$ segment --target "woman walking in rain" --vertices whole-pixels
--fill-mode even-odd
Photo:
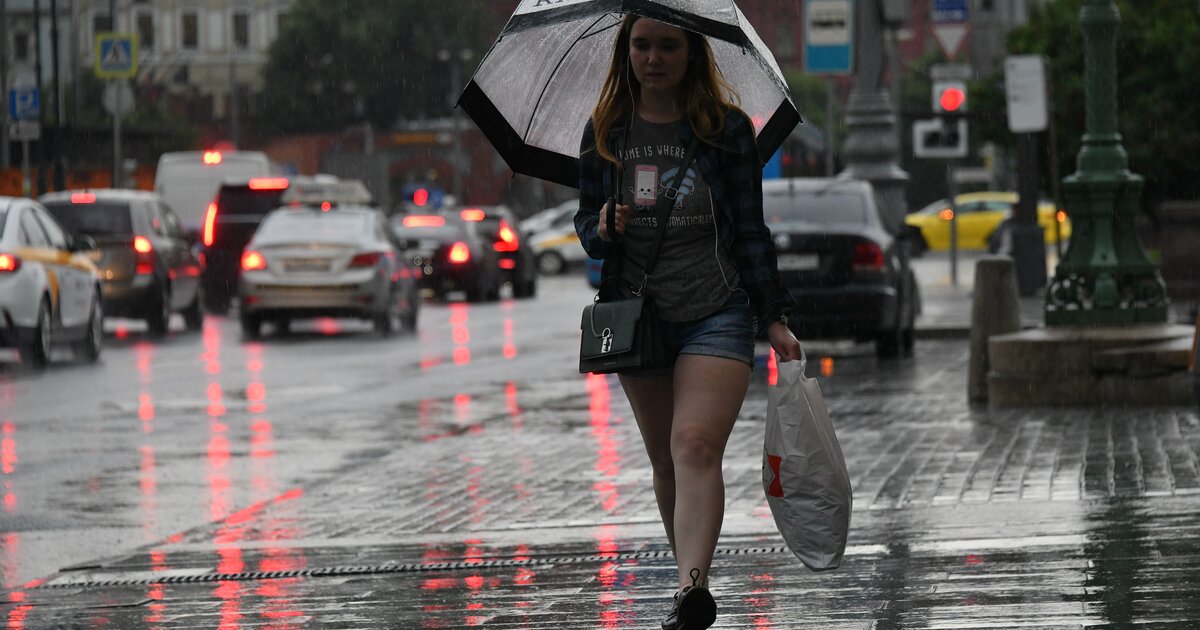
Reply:
[[[780,284],[773,244],[762,213],[762,173],[751,120],[735,105],[737,97],[716,68],[706,37],[648,18],[628,14],[620,26],[606,82],[583,136],[580,153],[581,206],[574,223],[585,250],[595,259],[617,254],[616,288],[603,289],[627,296],[640,287],[655,302],[672,365],[662,369],[620,373],[620,381],[635,415],[653,470],[653,484],[659,510],[679,570],[679,588],[662,628],[689,630],[707,628],[714,622],[717,606],[708,588],[709,572],[725,512],[722,457],[748,387],[754,356],[754,331],[763,329],[781,361],[800,359],[800,345],[786,324],[793,299]],[[661,196],[674,200],[667,231],[651,276],[642,273],[656,234],[655,210]],[[682,164],[694,137],[699,138],[694,161]],[[672,188],[679,168],[688,170],[677,188]],[[607,226],[608,213],[614,213],[614,234]],[[618,181],[620,197],[611,198]]]

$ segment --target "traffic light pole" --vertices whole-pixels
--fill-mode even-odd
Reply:
[[[953,287],[958,287],[958,270],[959,244],[957,224],[958,220],[958,210],[956,199],[958,192],[955,177],[956,160],[949,158],[946,162],[947,192],[951,211],[950,227],[950,280]]]

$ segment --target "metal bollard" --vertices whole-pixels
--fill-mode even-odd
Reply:
[[[988,398],[988,375],[990,368],[987,353],[988,340],[991,336],[1018,331],[1021,327],[1015,266],[1012,259],[1006,256],[987,256],[977,261],[975,268],[975,281],[972,299],[968,385],[968,399],[972,402],[986,402]]]

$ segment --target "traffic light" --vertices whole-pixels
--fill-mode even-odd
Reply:
[[[933,81],[932,92],[932,108],[935,113],[961,113],[967,111],[967,84],[962,81],[943,81]]]
[[[936,119],[915,121],[913,125],[913,142],[914,156],[920,158],[959,158],[966,157],[968,153],[968,128],[966,119],[948,120],[937,118]]]

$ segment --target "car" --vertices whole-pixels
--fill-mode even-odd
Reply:
[[[465,221],[459,214],[451,213],[396,215],[391,222],[392,233],[408,247],[411,261],[417,269],[420,286],[438,299],[445,300],[451,292],[463,291],[468,301],[474,302],[498,299],[503,278],[499,264],[499,253],[495,251],[492,241],[479,222]]]
[[[252,151],[226,150],[216,148],[202,151],[165,152],[160,157],[156,168],[154,190],[178,213],[185,236],[194,241],[199,239],[207,211],[222,182],[232,179],[244,182],[252,178],[280,175],[283,171],[262,152]]]
[[[921,310],[919,289],[902,240],[886,232],[869,182],[839,178],[789,178],[763,182],[764,216],[776,249],[778,268],[782,283],[794,296],[796,305],[787,325],[802,339],[852,338],[858,341],[874,341],[877,356],[892,357],[911,351],[914,344],[914,323]]]
[[[526,236],[518,226],[519,223],[514,214],[505,205],[496,206],[474,206],[456,210],[464,221],[478,222],[484,236],[492,241],[494,250],[498,253],[498,264],[505,281],[511,284],[514,298],[528,298],[536,295],[538,274],[535,258]]]
[[[1015,207],[1019,200],[1018,193],[993,191],[960,194],[956,196],[958,247],[965,250],[970,249],[996,251],[1002,224],[1011,219]],[[950,246],[950,222],[955,216],[946,199],[940,199],[906,216],[906,236],[912,244],[914,253],[919,254],[927,250],[948,250]],[[1065,241],[1071,237],[1071,227],[1065,212],[1059,210],[1052,201],[1041,200],[1038,205],[1038,222],[1045,232],[1045,242],[1050,245],[1060,238]]]
[[[28,198],[0,197],[0,347],[17,348],[22,363],[33,369],[43,368],[49,363],[53,346],[70,343],[78,356],[90,362],[96,361],[101,354],[103,339],[103,290],[98,270],[87,254],[96,244],[87,236],[74,237],[68,234],[41,204]]]
[[[571,269],[582,266],[588,257],[581,244],[572,221],[566,224],[544,230],[530,239],[533,250],[535,254],[539,271],[546,275],[557,275],[565,273]]]
[[[588,257],[585,263],[585,275],[589,286],[596,289],[600,288],[603,281],[603,260]]]
[[[203,280],[207,311],[219,314],[227,313],[237,292],[241,259],[244,248],[267,212],[286,204],[352,203],[374,205],[372,197],[359,180],[345,180],[329,175],[314,176],[264,177],[225,180],[219,187],[215,199],[208,206],[202,230],[202,250],[205,261]]]
[[[396,330],[398,324],[408,331],[416,331],[421,300],[414,271],[402,246],[392,235],[383,212],[373,206],[324,202],[320,205],[303,204],[285,206],[267,213],[243,252],[239,288],[239,318],[244,338],[260,338],[262,323],[272,321],[278,332],[287,333],[293,319],[327,316],[360,318],[371,321],[378,333],[386,337]]]
[[[579,207],[579,199],[573,199],[558,205],[538,212],[520,222],[521,229],[530,237],[548,229],[558,228],[567,225],[573,225],[573,219]]]
[[[53,192],[42,196],[39,200],[69,234],[90,236],[98,246],[90,255],[98,268],[103,282],[103,304],[105,316],[144,319],[152,336],[166,335],[173,313],[181,313],[188,330],[200,330],[204,319],[204,297],[200,279],[202,268],[200,259],[184,236],[179,219],[159,195],[148,191],[117,189],[97,189]]]

